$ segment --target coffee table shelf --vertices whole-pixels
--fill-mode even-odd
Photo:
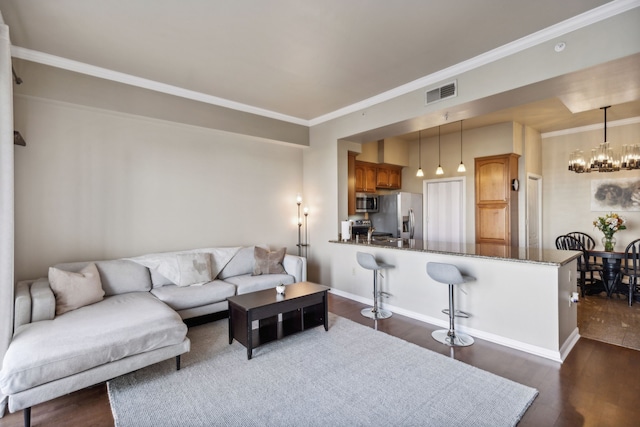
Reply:
[[[286,286],[286,290],[284,295],[277,294],[274,288],[236,296],[228,298],[229,306],[229,344],[235,339],[246,347],[248,360],[252,358],[252,350],[261,345],[294,333],[322,325],[328,330],[327,292],[329,287],[309,282],[301,282]],[[253,321],[258,321],[258,329],[253,329]]]

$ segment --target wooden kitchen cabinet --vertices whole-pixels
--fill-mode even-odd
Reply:
[[[356,161],[354,166],[355,176],[355,192],[365,192],[376,193],[377,165],[378,164],[366,162]]]
[[[493,243],[512,246],[518,246],[518,204],[517,193],[512,187],[512,181],[518,177],[518,159],[519,155],[511,153],[502,155],[475,158],[476,229],[476,244]]]
[[[401,182],[402,168],[397,166],[389,165],[378,165],[376,172],[376,188],[395,189],[401,189]]]
[[[357,153],[348,152],[348,215],[350,216],[355,214],[356,207],[355,188],[355,169],[356,157]]]

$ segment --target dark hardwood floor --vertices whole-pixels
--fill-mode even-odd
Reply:
[[[391,318],[378,322],[377,329],[441,354],[455,358],[471,365],[535,388],[539,390],[538,396],[521,421],[519,426],[640,426],[640,351],[634,350],[584,338],[580,339],[565,362],[561,364],[477,339],[471,347],[451,349],[433,340],[430,334],[436,328],[415,320],[395,314]],[[32,409],[32,426],[114,426],[105,385],[101,384],[36,406]],[[329,307],[331,312],[374,328],[374,322],[359,315],[362,304],[330,294]],[[0,421],[0,427],[22,426],[22,412],[6,415]]]

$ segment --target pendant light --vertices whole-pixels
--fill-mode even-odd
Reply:
[[[622,170],[627,170],[640,169],[640,144],[622,145],[621,149],[622,153],[613,150],[607,138],[607,110],[610,106],[600,107],[604,114],[604,139],[602,143],[592,149],[590,158],[585,158],[583,151],[578,149],[569,153],[569,170],[577,173],[590,172],[614,172]]]
[[[419,167],[416,174],[416,177],[423,177],[424,175],[424,173],[421,167],[421,131],[419,131]]]
[[[438,153],[439,163],[438,167],[436,171],[436,175],[442,175],[444,172],[441,166],[440,157],[440,150],[441,152],[440,143],[440,125],[438,128]]]
[[[462,119],[460,122],[460,148],[461,154],[460,152],[461,159],[460,163],[458,167],[457,172],[466,172],[466,168],[463,162],[462,157],[462,130],[463,132],[462,125]]]

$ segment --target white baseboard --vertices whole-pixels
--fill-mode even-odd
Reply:
[[[572,333],[562,346],[560,350],[556,351],[533,345],[471,328],[460,326],[459,330],[472,336],[481,339],[510,348],[562,363],[580,337],[577,327]],[[444,320],[431,317],[402,308],[387,304],[381,304],[384,308],[401,315],[432,325],[445,328],[449,326],[448,320]],[[332,288],[329,292],[336,295],[365,304],[372,305],[374,300]]]
[[[564,361],[572,349],[580,338],[579,330],[577,326],[560,348],[560,352],[561,360]]]

